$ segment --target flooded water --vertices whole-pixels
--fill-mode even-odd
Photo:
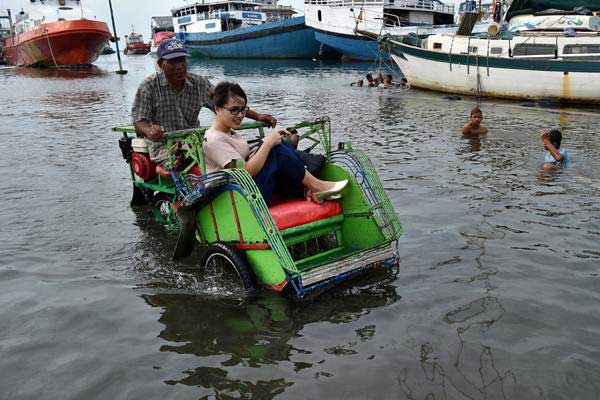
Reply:
[[[458,133],[476,99],[448,100],[438,93],[348,87],[347,83],[374,69],[373,65],[262,61],[193,62],[191,70],[218,81],[224,78],[241,83],[248,93],[250,107],[275,114],[284,126],[326,114],[332,118],[334,142],[345,140],[366,151],[375,164],[405,229],[398,247],[403,261],[398,276],[373,276],[331,291],[310,304],[298,304],[266,291],[247,304],[220,298],[210,284],[194,277],[194,259],[177,264],[169,260],[177,233],[152,222],[147,213],[130,209],[131,182],[111,127],[128,123],[135,88],[155,68],[151,57],[126,58],[127,76],[116,76],[112,57],[100,59],[97,70],[59,72],[0,68],[1,227],[0,258],[0,399],[174,399],[211,398],[296,399],[596,399],[600,397],[600,177],[600,115],[592,110],[527,107],[517,102],[485,100],[480,103],[490,132],[483,140],[465,139]],[[563,146],[569,149],[575,164],[557,173],[541,173],[544,152],[538,136],[542,127],[559,127],[564,133]],[[201,113],[202,124],[211,122],[210,112]]]

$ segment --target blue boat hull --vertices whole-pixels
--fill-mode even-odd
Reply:
[[[384,61],[389,61],[389,53],[379,50],[377,41],[371,39],[354,36],[339,34],[317,30],[315,33],[315,37],[317,41],[330,47],[341,53],[346,57],[354,60],[365,61],[373,61],[381,57],[382,57]]]
[[[315,30],[304,25],[304,17],[297,17],[285,20],[265,23],[260,25],[223,32],[213,33],[177,33],[178,39],[183,40],[193,55],[211,58],[235,58],[256,59],[261,58],[284,59],[302,59],[318,57],[321,44],[314,37]]]

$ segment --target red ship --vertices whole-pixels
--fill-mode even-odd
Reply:
[[[150,52],[150,43],[144,43],[143,40],[142,35],[137,33],[132,29],[131,35],[126,35],[126,47],[124,50],[124,54],[129,55],[129,54],[140,55],[144,55]]]
[[[98,57],[112,36],[106,23],[99,21],[83,18],[88,11],[83,9],[81,1],[73,0],[29,0],[27,10],[21,10],[16,16],[16,21],[11,27],[12,35],[0,39],[4,54],[4,59],[9,65],[44,67],[73,66],[92,64]]]

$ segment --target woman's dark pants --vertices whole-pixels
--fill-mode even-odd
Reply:
[[[306,172],[305,166],[303,162],[298,156],[295,149],[290,145],[284,142],[276,146],[271,149],[263,167],[254,179],[267,205],[271,203],[274,193],[276,192],[287,197],[292,196],[302,196],[302,188],[301,184]]]

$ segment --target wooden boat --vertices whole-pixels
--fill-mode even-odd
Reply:
[[[245,0],[208,0],[172,9],[174,27],[177,39],[184,41],[189,51],[194,55],[210,58],[279,59],[312,59],[320,56],[320,43],[314,38],[314,30],[306,26],[304,16],[294,16],[295,12],[290,6],[268,6],[264,3]]]
[[[600,33],[585,28],[578,31],[522,30],[514,34],[509,32],[498,35],[459,36],[450,34],[432,35],[423,40],[412,37],[398,37],[388,36],[382,39],[390,49],[393,58],[413,87],[417,87],[445,92],[497,97],[535,99],[554,99],[565,102],[584,103],[600,103]],[[512,3],[507,15],[518,15],[513,6],[530,6],[535,0],[519,0]],[[545,5],[555,1],[555,6],[566,2],[565,0],[545,0]],[[594,10],[600,10],[599,4]]]

